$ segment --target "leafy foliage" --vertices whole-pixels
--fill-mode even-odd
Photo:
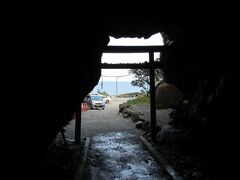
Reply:
[[[150,70],[148,69],[132,69],[131,68],[130,73],[135,75],[135,80],[134,80],[130,83],[134,86],[137,86],[141,88],[142,88],[142,92],[149,93],[150,81]],[[156,69],[155,72],[155,82],[159,84],[163,84],[164,83],[164,79],[163,72],[161,69]]]
[[[109,96],[109,94],[105,91],[100,91],[98,88],[97,93],[105,96]]]
[[[127,101],[126,104],[128,105],[132,105],[139,104],[148,103],[149,105],[150,101],[150,96],[144,95],[140,96],[139,96],[133,99]]]

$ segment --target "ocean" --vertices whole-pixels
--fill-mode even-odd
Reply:
[[[103,81],[103,85],[102,83],[100,80],[99,82],[95,87],[92,92],[93,93],[97,93],[98,89],[101,91],[105,91],[106,92],[110,95],[112,96],[128,93],[136,92],[140,92],[141,90],[141,88],[134,86],[131,85],[131,81],[118,81],[116,86],[116,81]],[[100,85],[102,84],[102,86]]]

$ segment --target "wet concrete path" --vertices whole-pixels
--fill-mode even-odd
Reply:
[[[97,135],[92,138],[90,147],[88,153],[88,157],[84,172],[84,179],[97,180],[119,180],[152,179],[156,179],[167,180],[171,179],[166,173],[163,168],[159,166],[150,154],[147,149],[144,148],[142,143],[138,136],[135,134],[127,132],[112,132],[110,133]]]

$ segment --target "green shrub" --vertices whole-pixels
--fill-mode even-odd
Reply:
[[[150,103],[150,96],[144,95],[140,95],[142,96],[139,96],[133,99],[127,101],[126,104],[129,105],[142,104],[146,103]]]

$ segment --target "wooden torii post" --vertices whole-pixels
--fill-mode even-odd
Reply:
[[[81,106],[80,109],[76,112],[75,121],[75,142],[76,144],[80,144],[81,140]]]
[[[75,114],[75,143],[78,144],[81,142],[81,115],[82,111],[88,111],[89,108],[87,104],[83,102],[82,101],[81,106]]]

